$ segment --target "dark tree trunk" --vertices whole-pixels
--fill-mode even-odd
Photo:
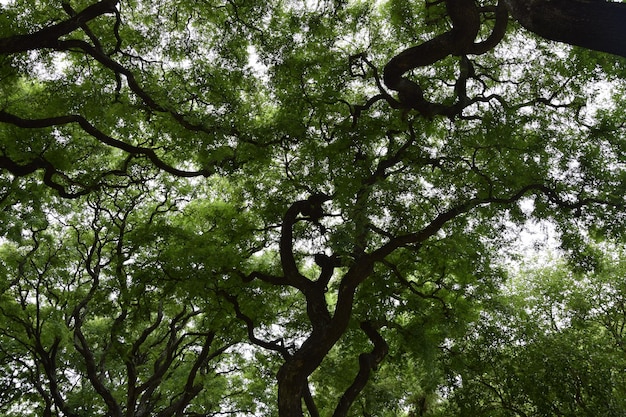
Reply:
[[[528,30],[544,38],[585,48],[626,57],[626,3],[619,3],[600,0],[504,0],[512,17]]]

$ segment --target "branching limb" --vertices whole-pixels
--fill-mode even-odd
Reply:
[[[237,273],[243,281],[247,283],[253,281],[254,279],[258,279],[265,282],[275,285],[281,286],[282,285],[289,285],[289,281],[285,277],[268,274],[257,271],[254,271],[248,275],[238,272]]]
[[[102,50],[102,46],[99,40],[91,30],[85,21],[79,26],[85,33],[89,38],[93,44],[97,49]],[[77,12],[73,8],[69,2],[63,2],[61,4],[62,7],[71,18],[77,15]]]
[[[421,298],[434,300],[441,304],[442,309],[447,317],[451,311],[450,307],[444,299],[436,295],[436,290],[428,294],[421,291],[417,288],[417,284],[408,280],[395,265],[383,259],[382,263],[390,269],[394,274],[402,286],[406,288],[414,294]],[[445,276],[445,271],[441,277]]]
[[[204,387],[202,383],[196,383],[196,377],[200,369],[205,366],[213,355],[210,354],[210,350],[215,337],[215,332],[210,332],[206,334],[200,353],[197,356],[187,376],[186,382],[182,393],[177,400],[172,402],[170,406],[163,410],[157,415],[162,416],[174,416],[183,415],[184,410],[197,395],[201,392]]]
[[[504,35],[508,18],[506,8],[500,4],[496,9],[496,21],[492,32],[486,40],[477,44],[474,41],[479,31],[481,23],[480,15],[483,9],[479,9],[473,0],[445,0],[447,11],[453,25],[451,30],[419,45],[406,49],[391,59],[384,68],[384,82],[386,86],[398,93],[398,100],[404,108],[413,109],[419,112],[423,117],[430,118],[440,115],[453,118],[461,115],[462,110],[473,102],[465,96],[465,84],[469,75],[463,70],[467,69],[467,54],[480,54],[488,51],[500,42]],[[456,84],[457,102],[452,105],[431,102],[426,99],[420,85],[404,76],[409,70],[433,64],[451,55],[464,57],[461,60],[461,73]]]
[[[61,183],[55,181],[55,177],[58,176],[68,179],[65,175],[59,171],[48,161],[41,157],[37,157],[27,163],[20,164],[5,156],[0,156],[0,169],[5,169],[17,177],[26,176],[38,170],[44,170],[43,180],[44,184],[58,192],[61,197],[68,198],[77,198],[94,190],[96,186],[81,186],[82,190],[75,192],[71,192]]]
[[[75,346],[76,350],[80,353],[84,360],[88,379],[94,389],[102,398],[107,406],[109,415],[116,417],[123,417],[121,406],[116,400],[112,393],[107,387],[99,374],[94,355],[82,331],[82,320],[75,316],[75,320],[80,320],[76,323],[74,332]]]
[[[587,206],[598,205],[622,209],[626,206],[626,202],[618,197],[615,201],[599,199],[592,197],[581,197],[574,201],[569,201],[561,197],[557,190],[545,184],[539,183],[531,183],[521,188],[507,197],[499,197],[491,194],[484,197],[476,197],[451,207],[446,211],[441,213],[436,217],[425,227],[417,232],[399,236],[389,240],[386,244],[371,253],[371,259],[377,262],[382,262],[384,258],[398,248],[422,243],[439,231],[446,224],[454,219],[467,213],[477,207],[490,204],[501,205],[509,205],[532,193],[544,196],[559,209],[566,211],[577,210]]]
[[[378,68],[368,59],[365,53],[360,53],[349,57],[350,75],[353,77],[368,78],[368,68],[371,72],[377,87],[380,93],[372,97],[364,104],[355,104],[353,105],[348,103],[353,121],[352,126],[355,127],[360,116],[363,111],[367,111],[377,102],[384,99],[393,108],[403,108],[402,104],[400,103],[391,96],[383,86],[381,79],[378,72]],[[360,72],[355,72],[353,68],[359,68]]]
[[[214,134],[214,130],[205,126],[191,123],[185,119],[185,116],[156,102],[154,98],[142,88],[132,72],[111,58],[101,50],[81,40],[69,40],[65,41],[59,41],[55,49],[63,51],[80,50],[93,58],[101,64],[115,73],[118,78],[120,74],[125,77],[131,90],[141,99],[146,106],[157,112],[170,114],[181,126],[188,130],[198,132],[203,132],[209,134]]]
[[[292,286],[305,292],[306,288],[310,281],[300,273],[295,260],[293,244],[294,244],[293,228],[295,224],[299,219],[300,213],[307,220],[316,223],[324,216],[322,204],[332,198],[325,194],[319,193],[311,195],[308,199],[295,202],[289,208],[285,214],[281,229],[280,248],[280,252],[282,268],[286,278]]]
[[[386,342],[371,322],[365,321],[361,323],[361,328],[365,333],[373,344],[373,350],[369,353],[364,353],[359,356],[359,371],[353,382],[347,390],[343,394],[334,412],[333,417],[346,417],[351,406],[361,392],[365,387],[372,371],[377,369],[378,365],[382,362],[388,352],[389,348]]]
[[[94,126],[86,119],[79,115],[69,115],[38,119],[25,119],[2,110],[0,110],[0,122],[8,123],[23,128],[44,128],[67,125],[68,124],[78,124],[85,132],[105,145],[116,148],[136,156],[145,156],[158,168],[173,175],[180,177],[190,177],[203,176],[208,177],[214,173],[214,169],[207,169],[195,171],[186,171],[175,168],[162,160],[153,149],[132,145],[112,137],[106,134]],[[42,161],[37,168],[46,168]]]
[[[253,320],[248,316],[242,312],[237,297],[231,295],[221,290],[220,293],[233,307],[237,318],[245,323],[249,340],[253,344],[268,350],[278,352],[283,358],[287,358],[291,356],[288,347],[286,347],[282,341],[276,341],[270,342],[257,338],[254,332],[255,328]]]
[[[184,128],[190,131],[202,132],[213,136],[215,128],[189,122],[185,116],[174,110],[158,103],[150,94],[141,87],[132,71],[114,60],[105,52],[99,40],[90,29],[86,23],[102,15],[110,13],[115,14],[116,20],[113,29],[117,43],[113,52],[118,51],[122,42],[119,33],[120,17],[119,12],[116,8],[118,1],[104,0],[77,13],[67,2],[62,3],[63,8],[70,16],[67,20],[28,35],[19,35],[0,39],[0,54],[9,54],[41,49],[48,49],[60,51],[81,51],[95,60],[113,72],[116,78],[116,90],[119,95],[122,84],[122,77],[126,78],[129,87],[136,96],[150,109],[157,112],[169,114]],[[78,29],[82,29],[93,44],[77,39],[62,40],[62,37]],[[159,164],[160,159],[148,153],[143,153],[159,168],[167,171],[167,164]],[[203,170],[193,175],[183,174],[185,171],[170,168],[169,172],[175,175],[184,176],[207,175]],[[79,123],[84,130],[93,135],[92,131],[84,125],[84,121],[73,120]]]
[[[45,48],[54,49],[58,47],[59,38],[72,32],[82,27],[89,21],[106,14],[116,13],[116,7],[120,0],[103,0],[99,2],[91,5],[64,21],[42,29],[30,34],[24,35],[16,35],[4,38],[0,38],[0,54],[10,54]]]
[[[91,286],[88,292],[85,296],[73,309],[72,316],[74,323],[74,347],[84,360],[87,376],[94,389],[104,401],[111,416],[118,417],[122,417],[122,409],[110,390],[106,386],[98,369],[94,353],[83,332],[83,326],[86,307],[95,295],[96,291],[100,288],[101,254],[101,243],[99,239],[99,228],[93,223],[94,238],[92,244],[85,247],[86,252],[83,256],[86,270],[91,279]]]

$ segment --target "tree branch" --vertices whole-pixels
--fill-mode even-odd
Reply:
[[[347,416],[350,407],[365,387],[369,379],[371,372],[376,369],[379,364],[383,361],[388,352],[389,348],[386,342],[378,332],[370,321],[363,321],[360,326],[374,345],[373,350],[369,353],[364,353],[359,356],[359,370],[353,382],[347,390],[343,394],[334,412],[333,417],[343,417]]]
[[[298,215],[302,214],[306,220],[316,223],[323,215],[323,211],[322,204],[332,198],[322,193],[311,195],[308,199],[295,202],[289,208],[285,214],[281,228],[280,249],[281,263],[285,278],[291,285],[305,292],[306,288],[310,281],[300,273],[296,264],[293,247],[293,228],[298,219]]]
[[[23,128],[45,128],[70,124],[77,124],[88,134],[104,144],[124,151],[135,156],[145,156],[158,168],[173,175],[180,177],[190,177],[203,176],[208,177],[214,173],[214,169],[205,169],[197,171],[186,171],[175,168],[162,160],[153,149],[131,145],[127,143],[107,135],[98,129],[82,116],[78,115],[69,115],[38,119],[24,119],[15,115],[0,110],[0,122],[8,123]],[[20,168],[17,165],[14,168],[18,173]],[[37,166],[37,168],[45,168],[42,166]]]
[[[512,16],[526,29],[546,39],[616,55],[626,57],[626,30],[624,24],[626,20],[626,6],[623,2],[579,0],[504,0]]]
[[[105,14],[116,12],[116,7],[120,0],[103,0],[88,7],[64,21],[42,29],[30,34],[24,35],[17,35],[5,38],[0,38],[0,54],[7,54],[23,52],[31,50],[49,48],[54,49],[58,47],[58,41],[60,37],[68,34],[81,27],[87,22]]]
[[[459,92],[464,93],[467,76],[463,72],[464,61],[461,59],[461,74],[457,81],[457,101],[451,105],[431,102],[424,98],[423,90],[419,84],[403,76],[407,72],[413,69],[433,64],[451,55],[463,57],[468,54],[481,54],[489,50],[499,43],[503,37],[506,30],[508,15],[504,7],[499,4],[496,10],[496,22],[490,36],[484,41],[477,44],[474,41],[479,32],[481,24],[480,15],[483,10],[478,8],[474,0],[445,0],[447,12],[450,17],[453,26],[449,31],[421,44],[407,49],[392,58],[385,66],[383,72],[384,85],[398,93],[398,99],[403,107],[416,110],[424,117],[431,118],[438,115],[442,115],[452,119],[461,115],[462,110],[473,102]]]
[[[249,340],[253,344],[266,349],[280,353],[283,358],[287,358],[291,356],[288,348],[281,343],[274,342],[270,342],[257,338],[254,332],[255,327],[252,319],[242,312],[237,298],[221,290],[220,293],[233,307],[237,318],[245,323]]]

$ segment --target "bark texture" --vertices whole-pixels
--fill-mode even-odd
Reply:
[[[626,57],[626,3],[597,0],[504,0],[512,17],[528,30],[543,38],[589,49],[613,54]]]

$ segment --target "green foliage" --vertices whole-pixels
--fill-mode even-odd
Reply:
[[[467,96],[476,99],[453,118],[426,118],[413,110],[401,108],[382,80],[385,63],[402,51],[450,30],[444,3],[409,1],[143,1],[122,1],[47,44],[0,54],[0,414],[8,416],[76,416],[279,415],[279,385],[293,364],[309,369],[300,376],[317,407],[311,407],[304,389],[295,394],[311,415],[331,416],[361,374],[363,360],[382,346],[362,325],[369,322],[388,347],[345,416],[617,416],[625,413],[623,258],[607,241],[624,241],[625,141],[623,60],[548,43],[511,24],[505,39],[488,53],[472,56],[473,76],[467,79]],[[37,36],[98,2],[14,1],[0,5],[0,50]],[[556,228],[565,261],[550,269],[507,272],[514,232],[530,222],[548,222]],[[427,100],[448,106],[458,98],[459,57],[451,56],[405,74],[422,85]],[[482,40],[493,27],[492,13],[482,14]],[[325,198],[319,207],[306,206],[314,196]],[[496,2],[478,2],[488,11]]]
[[[451,399],[459,415],[471,415],[516,416],[520,415],[613,416],[622,415],[626,410],[626,404],[623,399],[626,391],[626,381],[623,376],[623,327],[624,321],[622,273],[624,260],[621,250],[619,258],[605,258],[602,273],[575,274],[564,263],[555,263],[550,267],[525,271],[513,279],[513,283],[497,301],[496,308],[486,310],[467,337],[454,346],[450,354]]]

